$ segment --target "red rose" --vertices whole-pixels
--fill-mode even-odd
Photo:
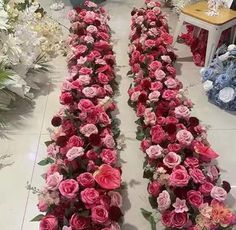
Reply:
[[[73,97],[69,92],[65,92],[61,94],[60,99],[61,104],[71,104],[73,101]]]
[[[149,194],[150,194],[155,197],[157,197],[159,195],[161,188],[161,184],[157,181],[152,181],[154,182],[150,182],[148,185],[148,190]]]
[[[187,199],[188,201],[193,207],[198,208],[200,207],[203,202],[203,198],[201,192],[193,190],[191,190],[187,192]]]
[[[74,229],[79,230],[88,229],[90,226],[90,222],[91,222],[89,218],[88,217],[80,216],[77,214],[73,214],[70,220],[70,225],[72,228],[74,230]]]
[[[58,228],[58,222],[56,217],[52,215],[46,215],[40,222],[40,230],[57,230]]]
[[[161,220],[162,224],[167,227],[172,227],[172,220],[173,212],[172,212],[168,210],[166,211],[163,213],[162,212]]]
[[[166,139],[166,135],[164,131],[160,125],[155,125],[157,126],[152,127],[150,132],[152,137],[152,141],[156,144],[159,144]]]

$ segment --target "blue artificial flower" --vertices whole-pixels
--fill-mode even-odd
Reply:
[[[229,83],[230,79],[231,79],[229,75],[225,73],[221,74],[216,78],[215,83],[220,85],[222,87],[226,87]]]
[[[214,75],[214,70],[211,68],[207,68],[203,69],[201,73],[203,80],[204,81],[212,79],[212,78]]]

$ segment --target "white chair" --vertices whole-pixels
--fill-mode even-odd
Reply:
[[[231,28],[231,37],[229,38],[232,45],[236,41],[236,11],[229,9],[223,8],[219,10],[219,16],[208,16],[207,13],[208,9],[207,2],[203,2],[199,2],[195,4],[186,7],[182,9],[173,40],[173,46],[174,46],[181,31],[182,26],[184,22],[189,23],[195,26],[200,29],[204,29],[209,31],[207,46],[206,56],[205,63],[207,67],[212,60],[216,51],[222,32],[227,29]],[[196,36],[197,29],[195,33]]]

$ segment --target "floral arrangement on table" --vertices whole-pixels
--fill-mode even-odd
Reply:
[[[47,158],[38,163],[42,165],[51,164],[44,176],[46,184],[40,191],[34,189],[39,195],[38,209],[47,214],[37,216],[34,221],[40,220],[40,230],[72,230],[83,229],[106,230],[120,230],[118,223],[122,215],[121,209],[122,199],[120,192],[121,184],[121,172],[119,162],[117,140],[119,133],[118,124],[112,113],[117,108],[111,97],[114,93],[115,81],[114,67],[115,63],[115,58],[110,41],[111,35],[110,29],[107,23],[109,18],[104,9],[89,1],[85,1],[86,9],[78,8],[69,12],[69,18],[71,22],[70,35],[68,41],[71,51],[67,56],[69,73],[62,86],[60,101],[63,107],[53,118],[51,122],[53,126],[58,127],[51,134],[52,141],[47,142]]]
[[[236,45],[228,45],[228,48],[225,53],[217,56],[210,65],[210,66],[201,70],[201,73],[203,82],[203,86],[207,94],[210,101],[220,107],[220,108],[232,111],[236,111],[236,90],[235,92],[236,84]]]
[[[199,1],[200,0],[172,0],[172,4],[174,8],[174,11],[179,14],[181,11],[181,9],[188,5],[193,4]]]
[[[224,202],[230,190],[230,185],[227,181],[220,182],[220,171],[213,161],[219,156],[211,147],[206,138],[206,130],[199,122],[198,118],[191,116],[192,103],[184,94],[181,83],[176,77],[176,70],[173,66],[176,57],[171,48],[173,38],[168,32],[168,26],[167,21],[160,8],[160,3],[149,0],[145,0],[146,7],[132,10],[132,21],[130,37],[129,53],[131,70],[127,73],[135,80],[128,90],[129,98],[129,103],[134,109],[138,118],[136,122],[138,126],[137,133],[137,139],[141,141],[141,148],[145,155],[144,170],[143,176],[150,181],[148,185],[149,200],[152,208],[161,213],[161,221],[166,229],[211,230],[227,229],[236,224],[236,215],[225,206]],[[152,229],[156,229],[158,218],[157,211],[151,212],[142,209],[143,216],[151,223]]]
[[[39,90],[42,83],[36,73],[40,72],[47,71],[49,67],[49,61],[63,51],[64,52],[63,38],[61,29],[58,23],[48,17],[46,13],[35,0],[26,0],[17,2],[13,0],[7,1],[0,0],[0,65],[0,73],[1,71],[0,80],[1,84],[0,91],[0,111],[7,111],[11,102],[19,97],[30,100],[34,97],[32,90],[33,89]]]
[[[193,59],[194,63],[198,66],[204,66],[205,62],[206,50],[207,46],[208,32],[207,30],[201,29],[197,35],[198,36],[195,36],[194,31],[195,27],[192,25],[187,23],[186,28],[187,29],[186,33],[182,33],[180,37],[185,44],[190,47],[191,51],[193,55]],[[219,42],[218,47],[222,46],[227,40],[230,36],[230,29],[223,32]]]

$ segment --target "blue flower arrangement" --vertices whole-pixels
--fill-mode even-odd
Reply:
[[[200,72],[202,77],[203,85],[205,91],[208,96],[210,102],[211,102],[223,109],[231,111],[236,111],[236,45],[232,44],[227,47],[221,47],[217,52],[217,56],[207,68],[202,68]]]

